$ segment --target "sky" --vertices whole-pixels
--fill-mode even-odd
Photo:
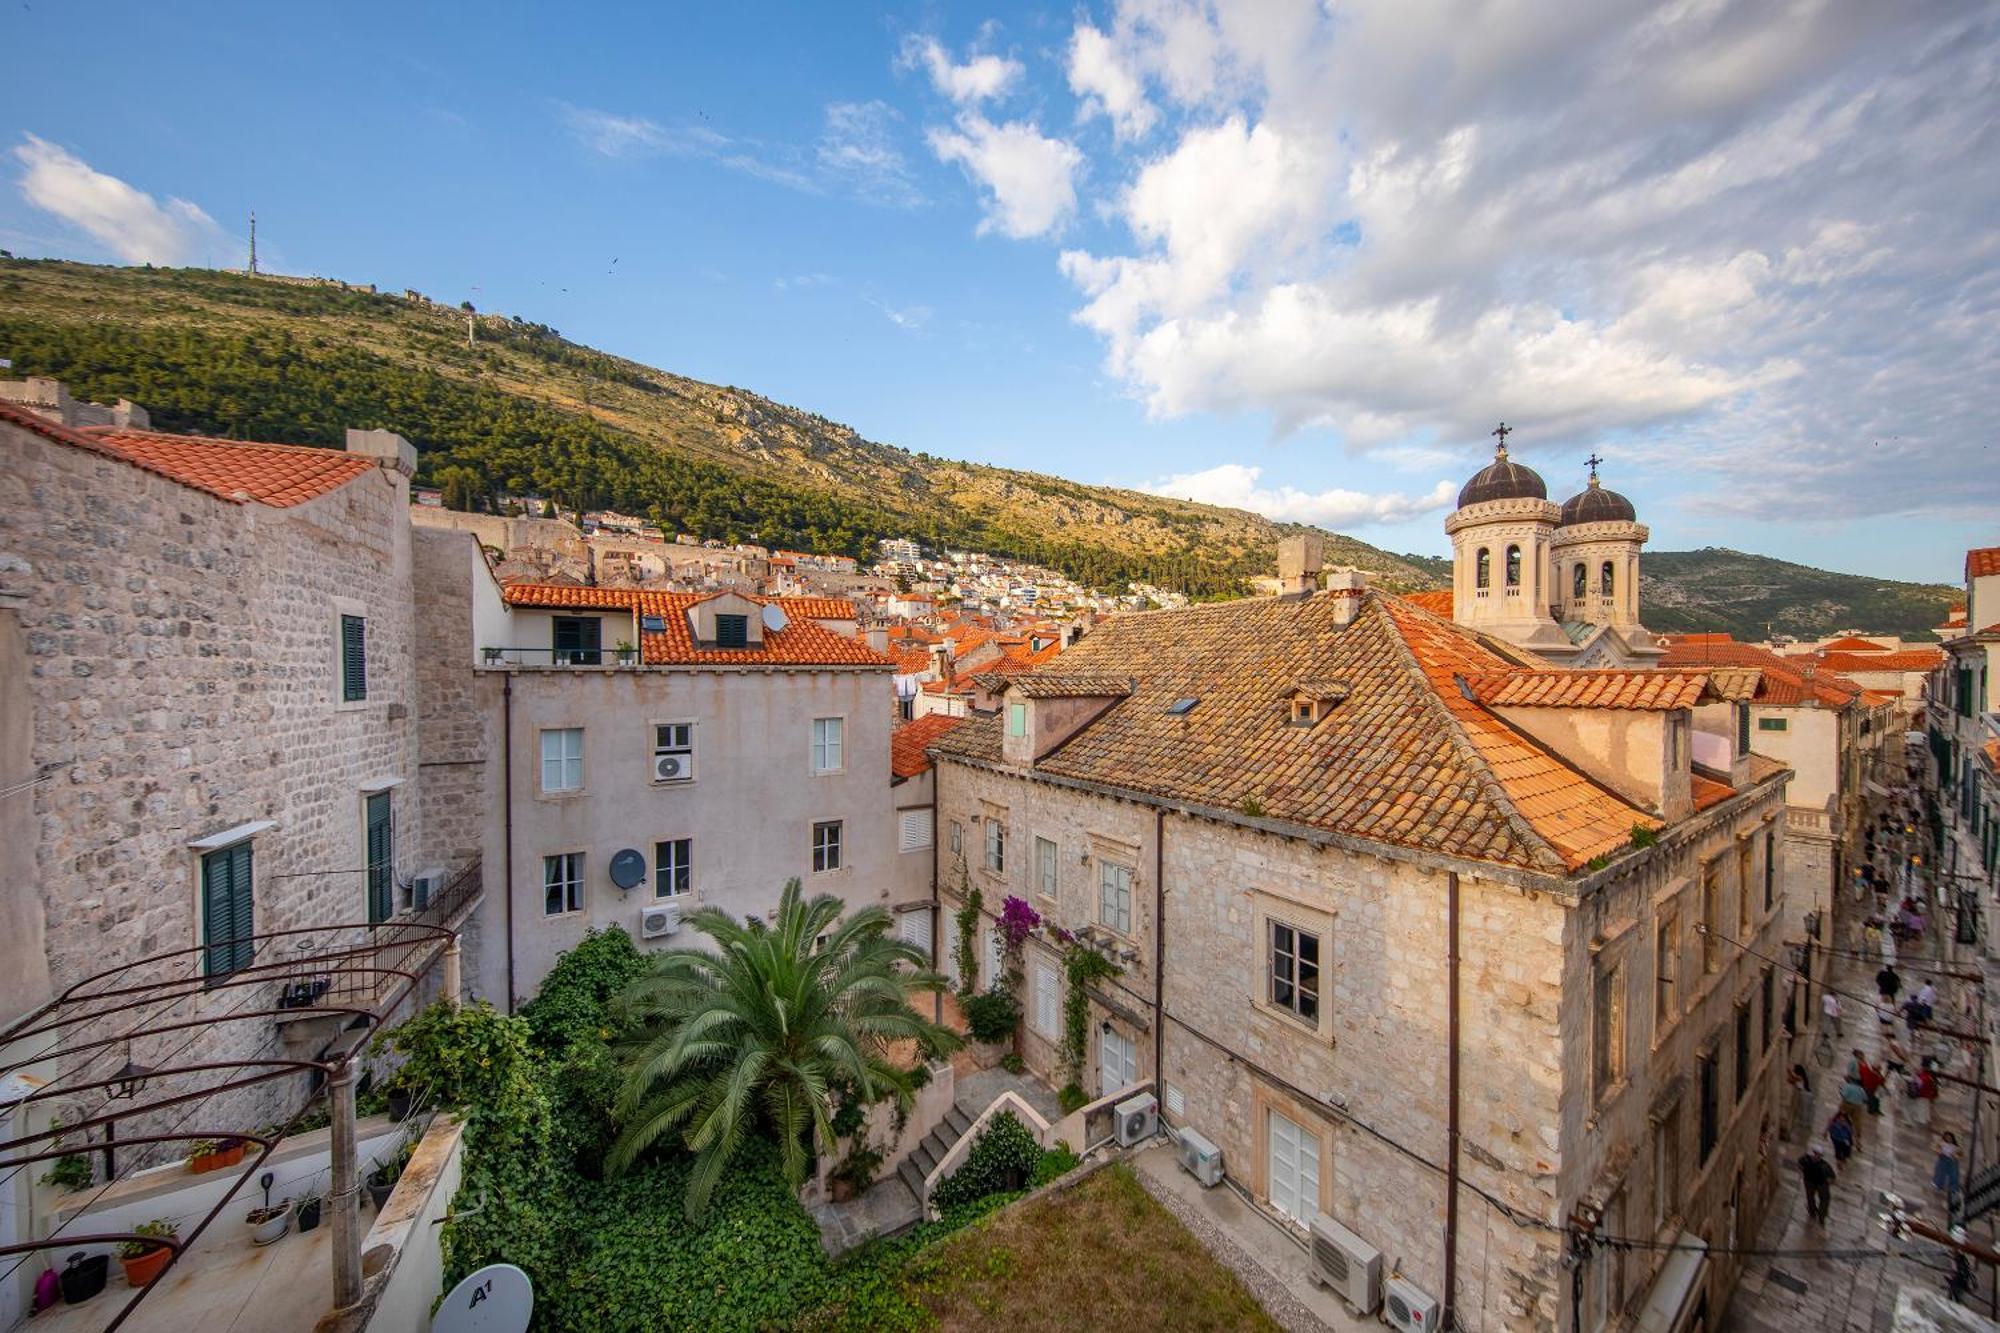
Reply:
[[[164,5],[4,0],[0,48],[37,53],[0,80],[0,249],[90,261],[241,266],[253,210],[263,268],[371,282],[540,322],[607,351],[807,408],[913,450],[1222,503],[1331,527],[1393,550],[1448,554],[1442,523],[1460,483],[1491,456],[1496,423],[1559,500],[1581,487],[1591,452],[1664,549],[1723,545],[1845,571],[1956,583],[1966,548],[2000,542],[2000,6],[1930,0],[1089,1],[1077,6],[942,5]]]

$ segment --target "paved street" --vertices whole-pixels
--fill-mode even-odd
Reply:
[[[1932,1126],[1921,1122],[1920,1104],[1906,1097],[1898,1077],[1882,1092],[1881,1115],[1864,1118],[1857,1151],[1833,1185],[1830,1223],[1823,1227],[1809,1220],[1796,1161],[1807,1145],[1796,1141],[1775,1143],[1779,1196],[1754,1244],[1783,1253],[1753,1258],[1722,1325],[1736,1333],[1807,1329],[1830,1333],[1877,1333],[1891,1326],[1901,1285],[1942,1292],[1951,1257],[1945,1248],[1923,1240],[1889,1241],[1881,1221],[1883,1191],[1896,1192],[1928,1222],[1944,1225],[1944,1200],[1930,1185],[1938,1136],[1948,1129],[1969,1145],[1973,1111],[1972,1090],[1942,1080]],[[1899,1036],[1915,1063],[1926,1051],[1938,1056],[1943,1071],[1971,1077],[1974,1065],[1959,1043],[1921,1033],[1913,1042],[1905,1024],[1882,1025],[1873,1005],[1879,960],[1862,934],[1870,898],[1848,885],[1836,913],[1840,925],[1830,947],[1831,985],[1842,994],[1844,1036],[1831,1039],[1831,1065],[1819,1064],[1817,1039],[1810,1030],[1796,1043],[1793,1059],[1806,1065],[1814,1087],[1813,1133],[1832,1160],[1824,1129],[1838,1107],[1841,1078],[1856,1047],[1878,1066],[1886,1059],[1890,1036]],[[1949,946],[1950,914],[1933,912],[1922,938],[1897,950],[1905,997],[1929,978],[1938,986],[1935,1024],[1960,1031],[1979,1028],[1979,983],[1948,979],[1924,968],[1978,973],[1982,966],[1977,946]],[[1976,1265],[1973,1310],[1991,1315],[1992,1274]],[[1991,1245],[1994,1230],[1991,1217],[1973,1226],[1971,1240]],[[1980,1112],[1989,1143],[1996,1106],[1989,1096]],[[1983,1166],[1991,1154],[1982,1154],[1970,1165]],[[1906,856],[1899,839],[1892,851]]]

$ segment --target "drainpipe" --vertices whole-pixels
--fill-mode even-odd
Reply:
[[[1460,1124],[1459,922],[1460,918],[1459,877],[1456,872],[1447,872],[1448,1128],[1446,1176],[1447,1202],[1444,1248],[1444,1288],[1441,1327],[1447,1333],[1455,1328]]]
[[[1165,1093],[1164,1066],[1164,961],[1166,938],[1164,877],[1164,830],[1165,808],[1156,806],[1154,883],[1155,887],[1155,949],[1153,961],[1154,981],[1153,1017],[1155,1040],[1154,1082],[1160,1107],[1164,1111]]]
[[[506,1012],[511,1015],[515,1009],[514,867],[512,756],[512,675],[509,671],[503,679],[503,778],[504,844],[503,857],[504,879],[504,922],[507,996]]]
[[[943,809],[942,792],[942,766],[933,761],[931,769],[933,777],[933,853],[931,871],[931,901],[933,950],[932,969],[941,972],[942,950],[941,935],[944,928],[944,921],[940,893],[941,838],[944,831],[939,826],[941,822],[939,817]],[[941,1025],[943,1021],[943,991],[933,992],[934,1022]]]

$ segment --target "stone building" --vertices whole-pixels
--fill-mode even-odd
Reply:
[[[1942,643],[1944,657],[1928,679],[1923,723],[1941,795],[1930,834],[1944,861],[1937,869],[1974,913],[1980,910],[1981,896],[1973,886],[2000,884],[2000,546],[1968,551],[1964,568],[1966,603],[1964,618]],[[1998,948],[1989,929],[1986,936],[1989,953]]]
[[[1726,737],[1696,762],[1695,713],[1729,702],[1704,671],[1561,669],[1511,643],[1335,573],[1323,591],[1310,548],[1287,552],[1282,596],[1114,618],[1047,668],[1007,679],[997,703],[932,742],[941,838],[940,901],[947,921],[980,889],[976,987],[1017,978],[1023,1056],[1035,1072],[1094,1097],[1150,1082],[1166,1122],[1221,1145],[1228,1172],[1259,1206],[1304,1228],[1319,1214],[1348,1226],[1470,1329],[1605,1329],[1650,1306],[1674,1329],[1719,1317],[1741,1262],[1721,1249],[1755,1225],[1772,1183],[1762,1140],[1782,1087],[1785,914],[1780,877],[1786,768]],[[1063,1013],[1073,949],[1100,952],[1117,974],[1088,984],[1084,1048],[1071,1047]],[[1013,953],[997,929],[1007,897],[1034,906],[1044,924]],[[1641,1242],[1642,1250],[1592,1245],[1590,1237]]]

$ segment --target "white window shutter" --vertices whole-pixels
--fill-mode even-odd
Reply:
[[[1035,971],[1034,1004],[1034,1026],[1042,1036],[1052,1039],[1058,1034],[1058,1013],[1060,1006],[1057,975],[1053,968],[1043,963],[1037,963]]]
[[[931,911],[927,908],[902,912],[898,920],[899,934],[902,941],[918,948],[928,956],[932,946],[932,932]]]
[[[927,808],[902,810],[899,814],[899,851],[907,853],[928,848],[932,844],[933,811]]]

